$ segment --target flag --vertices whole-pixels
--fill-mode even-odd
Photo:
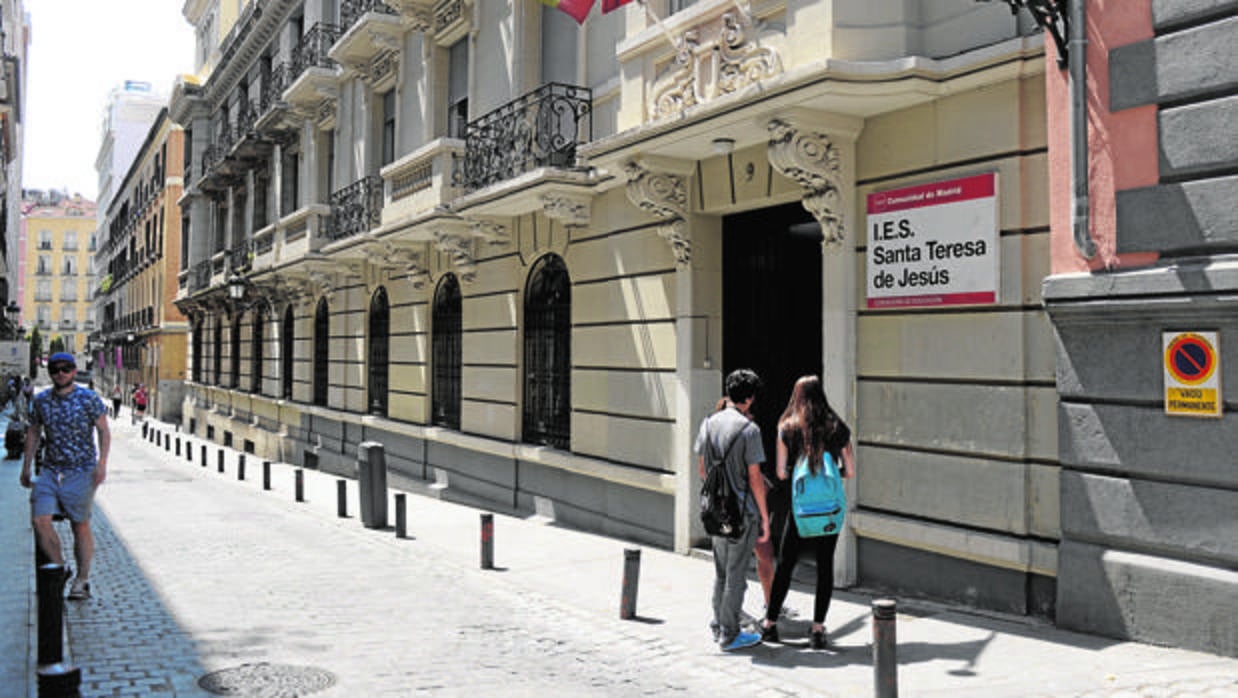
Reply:
[[[627,4],[633,0],[602,0],[602,8],[601,10],[603,14],[608,13],[619,8],[620,7]]]
[[[542,4],[561,10],[573,18],[578,24],[582,24],[592,8],[595,0],[541,0]]]

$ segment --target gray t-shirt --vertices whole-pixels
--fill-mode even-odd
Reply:
[[[759,508],[749,491],[748,465],[764,463],[765,458],[759,426],[732,406],[703,419],[693,451],[699,455],[705,454],[707,433],[710,442],[709,453],[715,461],[727,452],[726,464],[729,469],[729,482],[742,502],[747,494],[747,510],[753,514],[759,514]],[[709,467],[711,457],[707,457],[705,466]],[[737,438],[732,447],[730,442]],[[730,452],[725,451],[730,445]]]

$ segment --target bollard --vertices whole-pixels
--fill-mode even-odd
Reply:
[[[303,469],[298,468],[295,472],[295,502],[304,502],[304,478]]]
[[[217,455],[217,467],[219,473],[225,473],[225,468],[224,459],[225,457],[223,448],[219,448]]]
[[[37,569],[36,587],[38,596],[38,644],[37,661],[39,665],[57,664],[63,661],[63,633],[64,587],[67,580],[66,570],[63,565],[48,562]]]
[[[637,549],[624,549],[624,567],[622,583],[620,619],[630,620],[636,617],[636,604],[639,581],[641,551]]]
[[[165,452],[171,452],[172,444],[172,438],[170,434],[164,434],[163,440],[164,444]]]
[[[188,462],[191,463],[193,459],[192,452],[193,451],[191,442],[186,438],[185,445],[185,455]]]
[[[357,466],[360,505],[359,510],[362,524],[367,528],[377,529],[386,527],[388,522],[387,499],[387,482],[385,452],[384,446],[380,443],[372,441],[365,441],[358,445]]]
[[[337,479],[337,514],[339,518],[347,518],[347,485],[345,479]]]
[[[207,447],[204,443],[201,447],[201,467],[206,467],[208,463]]]
[[[262,468],[263,472],[262,478],[263,480],[263,490],[268,492],[271,488],[271,464],[269,460],[264,460]]]
[[[493,514],[481,514],[481,569],[489,570],[494,568],[494,529]]]
[[[877,599],[872,602],[874,686],[874,698],[897,698],[898,693],[897,672],[896,601],[892,599]]]
[[[37,674],[38,698],[80,698],[81,669],[60,662],[56,664],[38,667]]]
[[[245,471],[246,459],[244,454],[238,454],[237,474],[237,478],[240,482],[245,480]]]
[[[395,493],[395,533],[396,537],[402,539],[407,537],[406,518],[406,497],[404,493]]]
[[[142,436],[144,439],[148,439],[148,430],[149,426],[145,421],[142,425]]]
[[[175,440],[175,448],[174,450],[175,456],[179,458],[181,454],[181,439],[178,435]]]

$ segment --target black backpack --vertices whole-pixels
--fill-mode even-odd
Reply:
[[[733,540],[742,536],[745,529],[745,510],[749,491],[745,487],[744,502],[740,502],[730,484],[726,459],[734,445],[747,429],[747,424],[733,438],[720,459],[714,461],[712,441],[709,437],[707,422],[704,455],[706,459],[706,477],[700,493],[700,516],[706,532],[712,536],[724,536]]]

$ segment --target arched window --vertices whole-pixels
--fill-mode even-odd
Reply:
[[[256,310],[253,316],[251,335],[251,382],[250,389],[252,393],[262,394],[264,352],[264,327],[266,319],[262,311]]]
[[[213,370],[212,372],[215,386],[223,386],[222,371],[222,351],[223,317],[216,317],[214,325],[213,348]]]
[[[454,274],[447,273],[441,280],[435,293],[432,312],[432,423],[454,429],[460,428],[462,339],[462,304],[460,286]]]
[[[293,392],[293,373],[294,321],[293,307],[289,305],[284,312],[280,336],[281,388],[281,398],[291,400]]]
[[[202,381],[203,363],[203,333],[205,326],[204,321],[198,320],[193,327],[192,352],[192,380],[199,383]]]
[[[388,407],[388,386],[389,362],[390,308],[387,293],[383,287],[379,287],[373,295],[369,309],[368,332],[369,341],[368,352],[368,368],[369,372],[368,391],[368,412],[386,416]]]
[[[330,343],[329,332],[329,312],[326,298],[321,298],[316,307],[314,322],[313,381],[313,404],[326,406],[328,398],[328,388],[329,370],[328,355]]]
[[[530,274],[525,293],[523,437],[524,442],[553,446],[564,449],[570,448],[571,283],[564,261],[558,255],[550,254],[538,260]]]
[[[233,320],[231,331],[231,344],[230,368],[231,372],[230,381],[230,387],[236,389],[240,387],[241,343],[241,316],[239,312]]]

